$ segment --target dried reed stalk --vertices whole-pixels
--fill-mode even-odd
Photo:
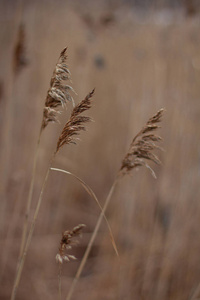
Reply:
[[[198,300],[200,296],[200,283],[199,283],[192,293],[189,299],[190,300]]]
[[[130,173],[133,169],[138,167],[143,166],[150,168],[153,176],[156,177],[154,172],[147,163],[146,160],[149,160],[155,163],[160,163],[160,162],[156,155],[152,151],[159,148],[155,143],[160,141],[161,139],[160,137],[155,135],[154,131],[159,128],[158,124],[161,120],[162,115],[164,110],[160,109],[152,118],[151,117],[145,125],[133,139],[130,146],[128,151],[123,160],[121,166],[113,183],[109,192],[102,210],[88,244],[85,252],[71,286],[67,295],[66,300],[70,300],[74,291],[83,269],[87,260],[93,244],[99,230],[103,217],[110,202],[112,196],[121,177],[125,175]]]
[[[25,260],[26,255],[29,248],[34,230],[38,215],[41,204],[42,203],[43,195],[48,179],[51,167],[57,153],[59,149],[63,146],[71,143],[75,143],[75,137],[79,134],[81,130],[85,130],[84,126],[86,121],[85,118],[89,121],[91,119],[87,117],[80,116],[81,113],[87,110],[91,107],[91,99],[94,93],[94,90],[86,96],[73,110],[69,120],[64,127],[58,140],[56,149],[52,156],[42,187],[33,218],[32,223],[31,221],[30,229],[28,234],[20,261],[18,265],[17,271],[11,297],[11,300],[15,300],[17,290],[21,276]]]
[[[69,175],[73,177],[80,182],[83,187],[86,191],[95,201],[99,207],[102,212],[103,209],[97,197],[94,192],[89,185],[88,185],[80,178],[76,175],[68,171],[61,169],[55,168],[51,168],[51,170],[63,173]],[[118,257],[119,255],[118,251],[115,241],[112,231],[112,230],[105,214],[103,216],[106,222],[109,232],[112,244],[115,252]]]
[[[18,22],[17,20],[18,25],[16,27],[16,31],[13,27],[13,31],[16,35],[16,40],[13,48],[12,57],[12,71],[9,77],[10,78],[6,83],[6,87],[9,92],[8,96],[9,100],[7,104],[7,111],[9,112],[5,117],[4,125],[2,124],[6,130],[4,130],[5,134],[2,144],[4,145],[4,150],[6,154],[3,164],[1,165],[1,169],[3,170],[8,162],[7,158],[9,158],[11,154],[10,152],[11,146],[11,142],[13,138],[12,135],[12,129],[11,131],[12,126],[16,126],[13,123],[13,106],[15,102],[16,98],[16,87],[18,83],[17,80],[18,74],[25,68],[28,63],[26,49],[26,42],[25,27],[22,22],[21,9],[21,4],[17,10],[17,16]],[[2,261],[5,262],[1,268],[0,275],[4,273],[4,269],[6,268],[6,262],[8,258],[9,254],[8,250],[10,247],[9,243],[10,237],[14,227],[14,223],[11,222],[6,240],[4,242],[3,252],[2,253],[3,257]],[[0,98],[1,98],[3,90],[2,82],[0,82]],[[4,186],[3,181],[1,186]],[[6,181],[6,175],[5,178]],[[1,216],[0,217],[2,220]]]
[[[27,237],[28,223],[33,192],[33,188],[35,179],[36,167],[38,156],[41,135],[45,127],[51,122],[58,122],[58,114],[60,114],[60,111],[55,109],[61,106],[66,106],[66,101],[68,100],[74,102],[72,97],[69,93],[69,91],[74,91],[72,87],[63,83],[66,81],[71,79],[70,72],[66,63],[67,57],[66,52],[68,48],[64,48],[61,52],[60,56],[57,63],[50,81],[50,87],[47,94],[45,101],[45,106],[43,110],[43,116],[42,123],[40,131],[38,138],[36,149],[33,162],[33,166],[31,180],[27,202],[22,238],[20,249],[19,260],[23,252],[24,247],[26,238]],[[23,49],[22,45],[19,49]]]
[[[74,238],[76,238],[81,236],[82,230],[85,226],[85,224],[79,224],[70,231],[71,230],[65,230],[67,231],[63,232],[62,237],[60,243],[59,252],[56,256],[56,260],[59,264],[59,273],[58,277],[59,289],[59,296],[60,300],[61,300],[61,281],[62,267],[63,261],[68,262],[71,260],[76,260],[76,257],[65,252],[70,249],[71,249],[73,245],[77,245],[78,244],[78,240]]]

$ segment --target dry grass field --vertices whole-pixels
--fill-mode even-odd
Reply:
[[[104,300],[196,300],[200,298],[200,194],[199,190],[200,170],[200,30],[199,14],[187,18],[182,10],[150,10],[144,14],[130,6],[96,1],[0,1],[1,28],[0,33],[0,142],[0,300],[10,299],[17,265],[34,156],[42,118],[42,112],[50,79],[61,50],[67,46],[68,63],[72,76],[72,85],[77,93],[74,97],[76,103],[81,100],[95,87],[93,105],[88,114],[95,120],[87,125],[87,132],[83,132],[77,145],[67,145],[60,150],[52,166],[72,172],[81,178],[93,189],[102,206],[132,139],[150,117],[162,107],[166,109],[159,133],[163,138],[161,145],[164,151],[157,153],[163,165],[157,166],[150,163],[157,176],[156,181],[145,167],[134,171],[119,182],[106,212],[119,252],[119,258],[115,255],[106,225],[103,221],[88,260],[71,299]],[[51,171],[31,243],[26,258],[16,300],[58,299],[58,278],[59,268],[55,258],[63,231],[70,229],[79,224],[86,224],[80,244],[71,251],[78,259],[62,265],[62,300],[66,297],[100,213],[99,207],[78,182],[73,177]],[[49,124],[43,133],[40,146],[30,215],[32,219],[51,154],[55,149],[58,137],[73,108],[70,103],[60,116],[60,124]],[[25,49],[19,51],[20,40]],[[16,60],[22,64],[17,69]]]

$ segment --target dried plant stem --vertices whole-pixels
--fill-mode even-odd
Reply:
[[[141,166],[145,166],[151,170],[152,175],[156,176],[154,172],[151,168],[146,162],[145,160],[153,161],[155,163],[159,164],[160,162],[156,155],[152,153],[154,149],[158,149],[158,146],[154,143],[160,141],[160,137],[153,134],[153,132],[160,127],[156,124],[160,122],[163,113],[163,109],[161,109],[152,117],[148,121],[145,125],[133,139],[130,146],[128,151],[124,158],[120,169],[117,174],[116,178],[110,190],[100,215],[98,219],[94,230],[92,234],[84,255],[81,262],[66,298],[66,300],[70,300],[73,293],[76,285],[84,267],[89,255],[91,249],[101,224],[103,217],[108,206],[114,191],[119,179],[123,176],[128,173],[135,168]]]
[[[194,291],[189,299],[190,300],[198,300],[199,299],[200,287],[200,283],[199,283]]]
[[[61,280],[62,270],[62,266],[63,265],[59,264],[59,270],[58,279],[59,293],[59,300],[61,300]]]
[[[54,153],[51,159],[49,167],[46,173],[45,177],[41,190],[37,205],[35,211],[34,215],[30,228],[26,241],[24,248],[23,253],[20,259],[20,262],[19,262],[16,275],[12,292],[11,296],[11,300],[14,300],[16,296],[17,289],[21,278],[21,274],[23,269],[24,264],[28,249],[30,245],[36,222],[41,204],[42,203],[43,195],[47,182],[49,176],[50,170],[51,167],[55,157],[55,153]]]
[[[103,214],[103,216],[106,222],[109,232],[113,247],[117,256],[119,256],[118,250],[116,245],[112,231],[112,230],[108,221],[106,217],[105,213],[103,213],[103,209],[98,200],[97,197],[91,188],[80,178],[74,174],[68,171],[61,169],[55,168],[51,168],[51,170],[61,172],[72,176],[78,180],[81,184],[83,187],[91,197],[95,200],[98,205],[100,209]]]
[[[19,261],[23,253],[25,243],[27,235],[28,226],[28,222],[30,211],[32,199],[34,183],[35,182],[36,166],[38,157],[40,141],[42,131],[40,129],[40,131],[37,144],[35,153],[34,157],[32,173],[31,180],[28,197],[26,210],[24,223],[23,230],[22,239],[20,248]]]
[[[89,242],[83,257],[81,261],[80,265],[74,278],[66,299],[66,300],[70,300],[74,291],[76,285],[79,279],[83,269],[87,260],[92,247],[95,239],[99,230],[102,220],[105,214],[107,208],[109,204],[114,191],[118,182],[119,177],[116,177],[116,178],[109,192],[102,210],[100,215],[97,221],[96,225]]]

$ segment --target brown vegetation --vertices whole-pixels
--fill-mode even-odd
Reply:
[[[199,136],[200,120],[199,116],[200,78],[199,29],[198,14],[193,18],[184,18],[180,11],[160,14],[150,13],[142,18],[129,8],[122,6],[99,6],[95,4],[89,9],[76,0],[71,6],[64,1],[46,3],[40,1],[26,2],[23,7],[17,2],[1,1],[1,18],[4,25],[0,33],[1,47],[1,65],[0,72],[2,94],[0,104],[1,167],[0,172],[0,243],[1,259],[0,263],[1,299],[10,299],[18,258],[34,153],[40,128],[45,96],[49,86],[49,79],[54,69],[59,50],[68,45],[68,64],[73,74],[73,85],[80,96],[85,95],[95,86],[95,103],[90,113],[95,122],[91,126],[88,122],[88,133],[81,135],[81,143],[76,147],[71,146],[63,148],[56,157],[55,166],[69,170],[84,179],[95,192],[103,205],[122,158],[134,134],[139,131],[145,120],[162,106],[167,110],[160,133],[163,138],[162,147],[166,150],[158,154],[163,166],[154,167],[157,181],[143,168],[135,168],[130,176],[124,177],[116,188],[106,214],[112,228],[119,253],[119,259],[115,256],[106,225],[103,221],[72,299],[131,299],[193,300],[199,297],[200,268],[199,257],[200,242],[198,237],[200,216],[199,193]],[[55,299],[58,294],[58,265],[55,260],[61,232],[80,223],[87,224],[80,244],[72,250],[76,259],[62,267],[62,296],[67,295],[98,218],[99,210],[76,180],[53,171],[50,176],[24,268],[16,299]],[[49,124],[45,130],[39,153],[30,217],[32,218],[46,170],[60,132],[60,124]],[[25,47],[29,64],[13,75],[13,57],[21,23],[25,25]],[[71,116],[71,106],[59,116],[62,127]],[[130,155],[137,154],[137,148],[146,142],[156,142],[150,136],[130,149]],[[114,21],[105,26],[100,26],[100,20],[111,13]],[[94,27],[84,23],[83,15],[90,14]],[[74,102],[78,102],[79,97],[74,94]]]

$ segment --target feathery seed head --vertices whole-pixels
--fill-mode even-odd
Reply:
[[[56,256],[56,261],[61,264],[65,261],[69,262],[71,260],[76,260],[76,258],[74,255],[70,255],[65,253],[66,251],[67,250],[72,248],[72,245],[77,245],[78,241],[75,237],[80,237],[81,235],[82,229],[87,225],[83,224],[80,224],[76,226],[70,231],[70,230],[65,231],[62,235],[62,237],[60,243],[59,252]]]
[[[134,138],[131,144],[128,152],[124,158],[120,169],[120,173],[124,175],[125,174],[129,173],[133,169],[140,166],[144,166],[148,168],[152,173],[152,174],[155,178],[156,176],[154,172],[148,164],[147,161],[152,161],[157,164],[160,164],[160,160],[158,158],[153,152],[156,149],[162,149],[155,143],[161,141],[161,137],[156,135],[152,132],[161,127],[156,124],[160,122],[164,111],[164,109],[160,109],[154,116],[150,118],[143,128],[141,130]]]
[[[81,116],[80,114],[87,110],[91,108],[91,99],[94,93],[93,89],[80,103],[75,106],[72,112],[69,120],[65,125],[58,140],[56,152],[58,152],[61,147],[66,144],[76,144],[76,140],[75,137],[80,134],[78,133],[81,131],[85,131],[85,123],[91,121],[91,118],[86,116]]]
[[[91,99],[94,94],[95,90],[94,88],[85,98],[85,99],[80,102],[80,103],[75,106],[72,112],[72,116],[76,116],[91,108]]]
[[[59,112],[52,108],[48,107],[44,107],[43,111],[43,115],[42,128],[45,128],[48,124],[50,122],[54,122],[59,123],[57,116]]]
[[[72,103],[75,107],[73,98],[70,94],[71,91],[75,93],[73,88],[70,86],[65,84],[65,81],[70,81],[71,77],[71,74],[66,63],[67,57],[66,53],[67,49],[68,48],[64,48],[60,55],[58,62],[54,70],[50,83],[50,87],[47,93],[45,104],[44,112],[43,113],[42,130],[47,126],[49,122],[55,122],[56,119],[57,121],[57,117],[56,117],[52,119],[50,115],[47,113],[52,113],[52,108],[54,111],[55,115],[59,113],[59,111],[54,109],[61,106],[66,108],[67,101],[73,102]]]

